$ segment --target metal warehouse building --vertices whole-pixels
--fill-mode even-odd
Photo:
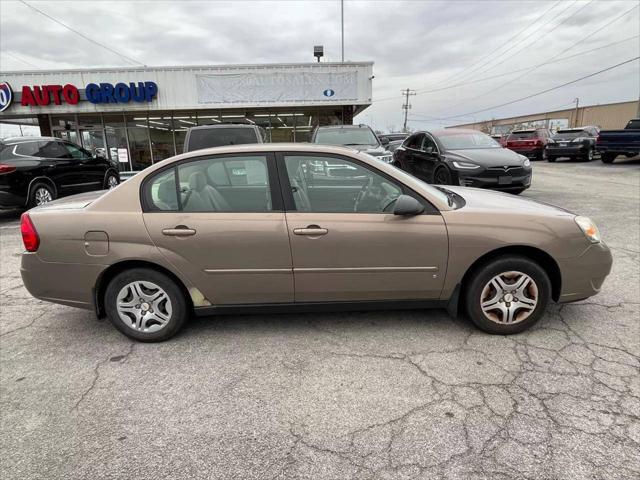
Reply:
[[[351,124],[354,116],[371,104],[373,62],[321,63],[211,66],[2,72],[0,79],[0,123],[39,126],[41,135],[65,138],[93,151],[100,150],[123,163],[122,169],[138,170],[182,151],[187,128],[197,125],[232,122],[257,124],[265,129],[268,142],[308,142],[312,129],[318,125]]]
[[[554,130],[561,128],[573,127],[586,125],[597,126],[603,129],[623,129],[629,119],[640,116],[640,101],[635,101],[624,102],[581,107],[499,119],[495,119],[456,126],[447,128],[470,128],[494,134],[505,134],[515,129],[523,128],[542,127]]]

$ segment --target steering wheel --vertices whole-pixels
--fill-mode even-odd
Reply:
[[[381,203],[385,207],[381,210],[385,213],[390,213],[394,210],[391,207],[396,203],[397,199],[397,197],[393,198],[389,195],[387,195],[383,200]]]
[[[361,190],[358,192],[354,205],[354,212],[358,212],[359,210],[359,206],[360,204],[367,195],[369,189],[373,186],[374,180],[373,176],[370,176],[366,184],[362,186]]]

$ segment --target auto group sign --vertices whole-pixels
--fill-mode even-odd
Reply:
[[[83,90],[72,84],[59,85],[61,84],[35,85],[31,86],[27,85],[22,86],[20,102],[22,106],[37,107],[66,104],[77,105],[82,99],[95,104],[140,102],[141,103],[154,101],[158,92],[158,87],[156,83],[151,81],[144,82],[119,82],[115,84],[107,83],[88,83]],[[5,110],[11,105],[14,93],[8,83],[0,83],[0,112]]]

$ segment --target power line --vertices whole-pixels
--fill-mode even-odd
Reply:
[[[138,65],[146,66],[141,62],[125,55],[115,50],[110,47],[99,42],[87,36],[79,31],[60,21],[55,18],[23,0],[18,0],[23,4],[47,18],[82,37],[86,40],[107,50],[115,54],[129,62]]]
[[[2,53],[20,62],[30,66],[36,69],[37,69],[41,68],[37,66],[36,65],[21,58],[16,55],[6,51],[3,51]]]
[[[637,60],[640,59],[640,55],[630,59],[584,76],[579,78],[545,90],[497,105],[470,112],[453,116],[436,118],[438,120],[446,120],[468,116],[502,107],[516,103],[550,92],[595,76],[601,74]]]
[[[487,68],[494,68],[502,64],[511,58],[519,53],[526,48],[530,47],[554,31],[566,22],[575,16],[588,6],[596,0],[591,0],[585,4],[577,10],[570,15],[565,18],[559,23],[549,30],[545,32],[544,36],[540,36],[533,41],[525,45],[521,48],[517,50],[510,55],[502,58],[499,62],[492,65]],[[484,69],[478,73],[482,73],[488,69]]]
[[[535,20],[506,41],[501,45],[486,55],[477,60],[470,65],[466,67],[461,71],[454,74],[448,77],[443,80],[436,83],[436,86],[447,82],[453,78],[459,77],[471,68],[489,58],[494,54],[507,45],[513,40],[532,26],[540,20],[549,12],[562,2],[562,0],[559,0]]]
[[[531,66],[507,72],[480,78],[464,82],[454,84],[444,87],[427,90],[416,89],[417,95],[428,94],[448,90],[462,86],[474,84],[493,79],[511,75],[531,69]],[[534,66],[536,68],[549,64],[561,62],[607,48],[635,39],[639,38],[640,35],[634,35],[621,40],[587,50],[576,53],[568,56],[546,61]],[[403,97],[401,96],[393,96],[391,97],[385,97],[378,99],[374,99],[373,103],[391,100],[397,100]]]
[[[552,62],[561,55],[572,49],[579,44],[583,42],[630,13],[638,7],[638,4],[625,12],[624,12],[602,26],[558,53],[554,55],[546,61],[532,67],[527,68],[525,73],[509,80],[501,85],[479,95],[468,99],[463,102],[464,103],[483,97],[503,88],[534,71],[540,67],[548,64]]]

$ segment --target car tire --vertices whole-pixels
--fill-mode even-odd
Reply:
[[[110,189],[114,188],[120,183],[117,175],[112,172],[110,172],[105,176],[104,187],[106,189]]]
[[[606,153],[602,153],[601,156],[601,161],[606,164],[610,164],[613,163],[613,162],[617,156],[616,154]]]
[[[42,205],[51,201],[55,200],[55,192],[51,185],[47,183],[41,182],[37,182],[31,187],[28,200],[27,207],[32,208]]]
[[[112,324],[123,334],[133,339],[143,342],[158,342],[166,340],[174,336],[182,327],[189,315],[189,308],[186,298],[179,286],[168,276],[158,271],[146,268],[135,268],[119,273],[109,283],[104,294],[104,304],[107,315]]]
[[[514,195],[519,195],[525,191],[527,189],[525,188],[520,188],[522,189],[518,189],[509,191],[509,193],[513,194]]]
[[[535,262],[525,257],[512,255],[506,255],[494,259],[483,264],[475,270],[465,288],[464,299],[466,310],[473,323],[480,329],[491,334],[507,335],[522,332],[537,322],[544,313],[551,296],[551,284],[547,273]],[[514,290],[521,281],[522,287]],[[497,287],[504,288],[500,291]]]
[[[546,149],[543,149],[536,155],[536,159],[540,161],[543,161],[547,159],[547,154]]]
[[[549,156],[548,154],[547,158],[547,162],[553,163],[556,162],[557,157],[553,156]]]
[[[593,161],[594,157],[594,150],[590,148],[587,153],[584,157],[584,161],[589,162]]]
[[[437,167],[434,171],[433,176],[433,184],[442,185],[451,185],[452,179],[451,173],[447,167],[443,165]]]

